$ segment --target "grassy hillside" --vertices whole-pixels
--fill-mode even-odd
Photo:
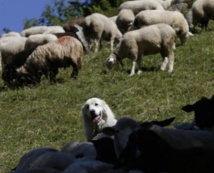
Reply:
[[[83,130],[81,115],[81,107],[88,98],[96,96],[103,99],[107,102],[118,118],[128,116],[141,121],[167,118],[172,116],[176,117],[175,123],[191,121],[193,118],[193,114],[188,114],[182,111],[181,107],[186,104],[195,102],[203,96],[210,97],[214,94],[214,29],[203,33],[198,33],[193,37],[189,38],[186,46],[178,46],[175,52],[175,61],[174,72],[171,74],[159,70],[160,66],[162,60],[159,55],[153,56],[145,56],[143,64],[144,70],[142,74],[131,77],[127,76],[131,66],[130,60],[124,59],[125,67],[118,71],[108,71],[104,63],[109,53],[108,45],[96,54],[92,53],[84,57],[84,64],[77,80],[69,79],[71,69],[61,70],[57,76],[58,82],[55,84],[50,84],[45,78],[40,85],[33,87],[28,87],[16,90],[5,88],[0,78],[0,161],[0,172],[4,172],[9,170],[17,164],[19,158],[26,152],[32,149],[40,147],[53,147],[59,149],[68,142],[73,141],[84,141]],[[214,28],[213,22],[210,28]]]

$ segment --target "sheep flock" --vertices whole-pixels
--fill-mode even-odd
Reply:
[[[38,84],[43,80],[48,80],[52,83],[57,83],[57,76],[60,69],[71,68],[70,80],[81,80],[81,72],[88,63],[84,63],[84,57],[96,54],[103,50],[103,44],[107,45],[108,55],[102,63],[110,74],[112,69],[119,69],[124,66],[123,59],[128,58],[131,63],[129,76],[142,75],[143,71],[142,66],[143,56],[159,54],[162,59],[160,70],[165,71],[167,67],[170,74],[176,69],[176,50],[186,46],[190,37],[197,37],[196,26],[201,26],[200,35],[207,31],[209,20],[214,20],[214,0],[196,0],[185,14],[176,7],[180,4],[185,4],[186,0],[132,0],[122,3],[118,8],[118,13],[114,16],[106,16],[97,12],[69,21],[62,26],[33,26],[20,32],[12,31],[0,36],[0,69],[3,81],[5,86],[18,89]],[[116,124],[102,129],[97,136],[91,140],[79,141],[70,141],[59,149],[47,147],[35,148],[25,153],[17,162],[16,166],[6,173],[120,173],[205,173],[214,171],[214,129],[214,95],[210,98],[203,97],[194,103],[183,105],[182,110],[187,113],[194,112],[194,117],[192,121],[178,124],[173,124],[175,117],[161,120],[139,121],[129,117],[118,118]]]

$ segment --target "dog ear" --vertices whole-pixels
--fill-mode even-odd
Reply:
[[[107,103],[103,100],[102,101],[102,106],[104,109],[105,113],[109,113],[112,112],[110,108]]]

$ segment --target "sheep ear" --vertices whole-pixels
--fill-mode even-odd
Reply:
[[[151,127],[152,127],[153,124],[150,122],[145,122],[141,123],[139,127],[147,129]]]
[[[116,130],[114,128],[110,127],[105,127],[107,128],[104,128],[100,131],[103,131],[101,132],[109,136],[112,136],[116,134]]]
[[[194,111],[194,106],[192,105],[187,105],[183,107],[182,106],[182,110],[186,112],[190,112]]]
[[[153,124],[158,125],[164,127],[169,125],[174,121],[175,117],[174,117],[160,121],[152,121]]]

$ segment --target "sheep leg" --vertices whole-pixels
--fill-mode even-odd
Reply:
[[[58,69],[52,69],[49,73],[50,82],[55,82],[56,80],[56,76],[58,72]]]
[[[95,41],[95,48],[94,52],[97,53],[99,48],[100,40],[98,39],[99,40],[95,39],[94,43]]]
[[[114,38],[112,38],[110,42],[110,49],[112,53],[114,49]]]
[[[140,57],[139,55],[137,60],[138,72],[137,73],[138,75],[142,73],[141,65],[142,59],[141,55]]]
[[[165,59],[163,61],[160,69],[163,71],[165,71],[167,65],[169,61],[168,57],[162,57]]]
[[[132,66],[130,75],[128,76],[133,76],[135,74],[136,62],[134,59],[132,62]]]
[[[203,25],[202,25],[204,29],[202,30],[207,31],[208,30],[208,26],[209,20],[207,19],[205,19]]]
[[[76,79],[78,75],[79,71],[79,68],[75,65],[73,65],[73,70],[71,74],[71,78],[72,78]]]
[[[168,72],[171,73],[173,71],[174,67],[174,52],[171,52],[168,57],[169,57],[169,61],[168,65],[169,63],[169,68]]]

